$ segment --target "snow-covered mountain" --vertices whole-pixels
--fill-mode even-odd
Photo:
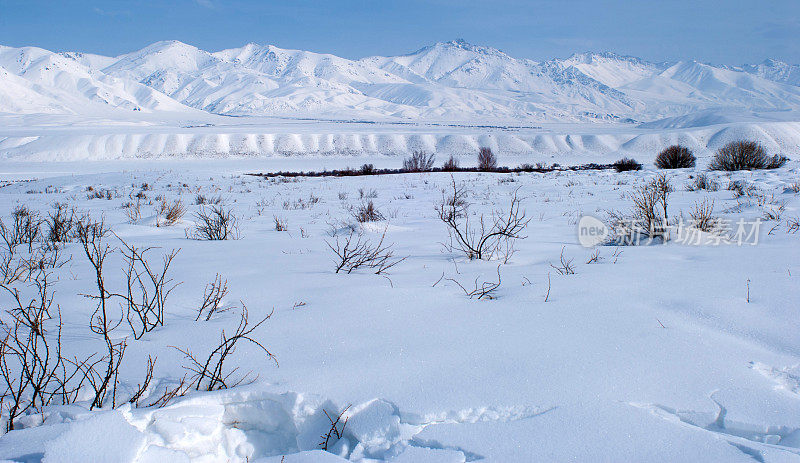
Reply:
[[[208,52],[177,41],[158,42],[118,58],[79,53],[55,53],[37,48],[0,48],[0,113],[115,114],[177,112],[246,116],[251,115],[333,119],[390,120],[560,122],[617,121],[649,122],[718,110],[730,118],[739,113],[752,117],[753,112],[797,111],[800,107],[800,67],[772,60],[754,66],[716,66],[690,61],[674,63],[652,63],[633,57],[607,53],[585,53],[541,62],[514,58],[495,48],[476,46],[460,40],[430,45],[407,55],[350,60],[331,55],[252,44],[217,52]]]
[[[59,54],[33,47],[13,48],[0,46],[0,74],[3,84],[0,88],[0,111],[15,113],[33,112],[79,114],[84,113],[103,113],[120,109],[130,111],[175,111],[182,112],[191,109],[150,87],[130,79],[120,78],[93,68],[111,62],[108,58],[75,54]]]

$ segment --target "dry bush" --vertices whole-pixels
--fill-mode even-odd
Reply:
[[[655,163],[656,166],[661,169],[668,169],[691,168],[696,166],[696,158],[689,148],[679,145],[672,145],[663,150],[656,156]]]
[[[625,157],[612,164],[617,172],[638,171],[642,169],[642,165],[635,160],[630,158]]]
[[[349,405],[336,415],[335,420],[324,408],[323,411],[330,424],[329,430],[324,434],[320,436],[321,441],[318,446],[324,451],[328,451],[330,446],[341,440],[344,435],[344,431],[349,417],[347,417],[342,421],[343,416],[352,405]],[[339,423],[342,423],[340,428]]]
[[[784,165],[789,159],[779,155],[769,156],[764,149],[759,143],[751,141],[736,141],[729,143],[717,150],[713,159],[709,166],[711,170],[735,171],[740,170],[775,169]]]
[[[195,228],[192,232],[187,231],[187,237],[198,240],[218,240],[239,239],[238,220],[231,210],[220,206],[215,205],[208,208],[202,207],[195,215],[196,221]]]
[[[432,170],[436,156],[433,154],[428,155],[423,151],[414,151],[410,157],[403,160],[403,170],[410,172],[423,172]]]
[[[458,159],[451,155],[448,159],[443,165],[442,167],[442,171],[448,172],[457,171],[459,168],[459,164]]]
[[[3,283],[0,287],[10,296],[12,303],[4,318],[0,320],[0,417],[4,417],[6,432],[15,429],[15,419],[31,410],[41,411],[43,407],[57,403],[65,404],[72,403],[76,398],[76,392],[80,385],[73,382],[79,369],[64,360],[62,352],[62,324],[60,308],[56,307],[56,317],[52,317],[53,295],[51,273],[42,268],[21,287]]]
[[[194,204],[197,205],[220,205],[222,202],[222,196],[217,196],[207,197],[203,195],[198,193],[195,197]]]
[[[781,220],[786,207],[786,201],[778,201],[774,199],[774,196],[772,196],[763,203],[758,203],[763,208],[762,219],[769,221],[779,221]]]
[[[374,199],[378,197],[378,193],[377,190],[373,189],[369,190],[364,190],[363,188],[359,188],[358,193],[359,191],[359,199]]]
[[[64,243],[71,242],[74,238],[74,231],[76,214],[74,208],[69,208],[65,203],[53,203],[53,211],[48,214],[48,218],[44,221],[47,228],[47,240],[53,243]]]
[[[478,160],[478,170],[484,172],[491,172],[497,170],[497,157],[490,148],[486,147],[482,147],[479,149]]]
[[[669,181],[663,173],[644,185],[634,190],[629,196],[633,203],[633,209],[631,215],[627,217],[614,212],[610,213],[612,235],[611,242],[620,245],[634,245],[639,244],[644,240],[651,241],[658,238],[665,242],[669,239],[668,200],[670,194],[673,190]]]
[[[275,231],[279,231],[280,232],[284,231],[288,231],[288,223],[287,219],[278,217],[279,216],[273,216],[274,222],[274,227]]]
[[[690,213],[690,216],[692,220],[692,226],[704,232],[712,232],[716,227],[718,222],[717,218],[713,217],[714,203],[713,199],[710,204],[706,198],[702,202],[696,203],[693,209]]]
[[[737,198],[744,196],[754,196],[758,194],[758,188],[754,185],[747,182],[743,180],[730,181],[726,189],[734,192],[734,196]]]
[[[86,257],[93,268],[97,293],[84,296],[97,301],[97,306],[90,319],[89,327],[93,333],[101,335],[106,347],[106,354],[96,360],[88,359],[82,362],[76,360],[72,363],[81,370],[81,375],[95,393],[90,408],[103,408],[110,392],[112,409],[116,405],[119,369],[128,343],[125,339],[119,340],[112,332],[122,323],[123,317],[121,313],[117,320],[111,315],[110,301],[113,295],[105,286],[105,260],[112,251],[111,247],[104,242],[105,238],[110,232],[103,219],[96,221],[86,214],[77,221],[77,238],[83,249]]]
[[[800,181],[796,181],[798,182],[794,182],[786,187],[784,190],[785,193],[796,193],[794,194],[800,193]]]
[[[184,205],[180,199],[177,199],[170,204],[163,199],[157,210],[156,227],[166,227],[174,225],[185,215],[186,209]]]
[[[194,355],[188,350],[177,349],[185,355],[189,363],[183,367],[191,373],[189,387],[198,390],[211,391],[225,389],[236,386],[247,380],[249,375],[247,374],[238,378],[232,379],[238,368],[234,368],[226,372],[225,360],[234,353],[239,342],[244,341],[254,345],[265,354],[267,359],[277,363],[276,359],[260,341],[253,338],[253,332],[272,316],[272,312],[253,325],[249,324],[247,307],[243,305],[239,323],[233,334],[229,336],[223,329],[219,344],[206,358],[200,358]]]
[[[23,205],[15,207],[12,213],[12,221],[8,226],[0,219],[0,237],[4,242],[5,248],[15,248],[22,244],[27,245],[28,251],[32,252],[34,243],[41,237],[41,227],[44,222],[38,213]]]
[[[222,276],[217,273],[213,282],[206,285],[203,302],[199,309],[195,321],[199,321],[203,317],[205,321],[209,321],[215,314],[224,312],[230,309],[222,307],[224,298],[228,293],[228,289],[227,280],[223,280]]]
[[[688,191],[692,191],[705,190],[710,192],[719,191],[719,185],[715,180],[711,179],[705,174],[698,174],[691,183],[687,184],[686,188]]]
[[[158,358],[154,358],[148,355],[147,366],[145,376],[143,381],[137,385],[137,389],[128,401],[130,403],[137,407],[139,406],[139,402],[142,397],[148,390],[153,377],[155,364]]]
[[[8,226],[0,218],[0,284],[10,284],[17,281],[29,282],[43,271],[60,267],[67,262],[62,259],[62,248],[60,241],[55,241],[50,239],[61,240],[70,238],[63,227],[68,227],[55,218],[55,230],[49,230],[51,223],[47,221],[42,221],[37,214],[24,207],[14,209],[11,222]],[[42,233],[42,228],[48,230],[47,234]]]
[[[793,217],[788,219],[787,220],[787,233],[795,233],[799,231],[800,231],[800,217]]]
[[[560,257],[560,261],[559,265],[555,265],[550,262],[550,266],[554,269],[561,275],[571,275],[575,274],[574,266],[572,265],[573,259],[566,259],[564,256],[564,252],[565,248],[562,246]],[[595,262],[597,259],[595,257]]]
[[[373,269],[375,274],[384,274],[390,269],[404,260],[405,258],[396,258],[392,249],[392,245],[384,245],[386,231],[385,230],[376,244],[364,237],[362,233],[353,230],[344,238],[336,237],[335,243],[326,241],[327,246],[335,253],[335,273],[343,272],[349,274],[353,271],[362,268]]]
[[[381,212],[377,210],[372,200],[370,200],[365,203],[363,203],[356,208],[353,212],[353,217],[358,223],[362,223],[380,221],[385,218]]]
[[[632,193],[631,198],[634,204],[634,217],[636,217],[651,236],[662,235],[668,226],[668,198],[672,189],[666,177],[662,175]]]
[[[136,197],[136,202],[127,202],[121,205],[123,212],[127,218],[129,223],[133,224],[138,221],[141,217],[141,199]]]
[[[147,253],[155,248],[150,247],[144,248],[137,248],[120,239],[123,247],[122,254],[126,264],[124,272],[126,277],[126,292],[122,294],[112,295],[122,299],[127,321],[135,339],[139,339],[146,333],[164,324],[164,319],[166,300],[169,295],[179,284],[174,284],[172,279],[167,276],[171,263],[179,251],[173,250],[164,256],[161,268],[156,267],[147,258]]]
[[[496,299],[496,291],[498,290],[502,283],[500,272],[500,265],[497,266],[497,282],[487,281],[479,283],[480,276],[475,278],[473,289],[468,289],[456,280],[448,277],[447,280],[452,282],[459,286],[462,290],[470,299],[474,298],[481,299]]]
[[[449,251],[456,250],[463,253],[470,259],[483,259],[490,260],[501,252],[505,242],[526,238],[522,234],[530,220],[526,216],[525,211],[520,209],[521,201],[517,194],[518,190],[514,192],[507,212],[500,210],[493,211],[490,220],[480,215],[477,225],[473,224],[470,218],[469,205],[467,201],[468,191],[463,185],[459,187],[453,178],[451,193],[443,192],[443,199],[437,207],[437,212],[440,219],[447,227],[450,239],[450,244],[446,246]]]

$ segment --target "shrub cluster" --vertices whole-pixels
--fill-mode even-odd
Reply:
[[[695,167],[696,162],[696,158],[689,148],[679,145],[672,145],[660,152],[656,157],[655,164],[659,169],[669,169],[690,168]]]

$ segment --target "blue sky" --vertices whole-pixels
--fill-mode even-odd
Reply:
[[[249,42],[332,53],[349,58],[407,53],[434,42],[462,38],[471,43],[496,47],[516,57],[539,59],[567,56],[580,51],[614,51],[656,61],[692,58],[722,64],[757,63],[768,57],[800,64],[800,0],[720,0],[716,1],[660,0],[605,1],[601,0],[551,1],[496,0],[492,1],[419,0],[401,1],[330,0],[326,1],[186,0],[83,1],[79,0],[0,0],[0,44],[14,46],[33,45],[57,51],[81,51],[111,55],[132,51],[159,40],[176,39],[211,51],[240,46]]]

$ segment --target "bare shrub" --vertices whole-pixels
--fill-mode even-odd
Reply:
[[[638,189],[631,194],[631,199],[634,204],[634,215],[640,222],[645,230],[648,230],[652,234],[662,234],[668,225],[667,204],[667,200],[669,193],[669,189],[662,186],[658,180],[653,181]],[[659,206],[664,209],[662,215]]]
[[[76,368],[66,362],[62,354],[61,311],[58,306],[55,319],[51,314],[53,303],[53,293],[50,272],[41,268],[23,288],[4,283],[0,286],[10,297],[13,302],[6,314],[8,318],[0,320],[0,416],[5,416],[6,431],[14,430],[16,418],[33,409],[41,412],[42,408],[55,403],[68,404],[76,399],[76,391],[80,384],[75,385],[73,381],[77,372]],[[30,297],[24,295],[29,289],[34,294]]]
[[[666,148],[657,155],[655,161],[655,165],[661,169],[669,169],[690,168],[695,167],[696,162],[696,158],[689,148],[679,145],[673,145]]]
[[[7,225],[0,219],[0,236],[3,240],[6,248],[15,248],[22,244],[26,244],[29,252],[32,252],[33,244],[40,238],[42,221],[38,213],[24,205],[15,207],[12,213],[12,219],[11,224]]]
[[[769,221],[780,221],[784,212],[785,212],[786,205],[786,201],[777,201],[772,197],[763,203],[758,204],[763,208],[762,219]]]
[[[136,202],[128,202],[124,203],[121,207],[124,213],[127,218],[129,223],[134,223],[138,221],[141,217],[141,199],[136,197]]]
[[[360,168],[360,173],[363,175],[372,175],[376,173],[376,170],[373,164],[369,163],[364,163]]]
[[[555,265],[550,262],[550,266],[554,269],[561,275],[571,275],[575,274],[574,266],[572,265],[573,259],[566,259],[564,256],[564,252],[565,248],[562,246],[560,257],[560,261],[559,265]]]
[[[744,196],[753,196],[758,194],[758,188],[754,185],[747,182],[743,180],[730,181],[726,189],[734,192],[734,196],[737,198]]]
[[[688,191],[692,191],[705,190],[710,192],[719,191],[719,185],[715,180],[711,179],[705,174],[698,174],[686,187]]]
[[[742,170],[773,169],[781,167],[788,161],[788,158],[779,155],[769,156],[761,145],[758,142],[742,140],[729,143],[717,150],[708,169],[715,170],[733,171]]]
[[[456,250],[463,253],[470,259],[484,259],[489,260],[496,256],[503,249],[503,242],[526,238],[522,234],[530,220],[526,216],[525,211],[520,209],[521,201],[517,194],[518,190],[514,192],[507,212],[500,210],[493,211],[490,220],[481,215],[476,226],[471,222],[467,200],[468,192],[464,186],[458,186],[453,178],[451,193],[443,192],[443,199],[437,207],[438,218],[446,225],[450,239],[450,244],[446,246],[449,250]]]
[[[274,227],[275,231],[279,231],[279,232],[288,230],[288,223],[287,219],[278,217],[279,216],[273,216],[274,222]]]
[[[166,300],[169,295],[179,284],[174,284],[172,279],[167,277],[171,263],[179,251],[174,249],[163,257],[163,265],[159,268],[155,267],[147,258],[146,254],[155,248],[150,247],[144,248],[137,248],[120,239],[123,246],[122,252],[126,265],[124,272],[126,279],[126,293],[113,295],[123,300],[127,320],[135,339],[140,339],[143,335],[159,326],[163,326]]]
[[[362,189],[364,188],[359,188],[358,193],[359,191],[359,198],[362,199],[374,199],[378,197],[378,193],[375,189],[367,190]]]
[[[796,193],[794,194],[800,193],[800,181],[790,183],[784,190],[785,193]]]
[[[800,231],[800,217],[793,217],[788,219],[787,220],[787,233],[795,233],[799,231]]]
[[[50,224],[40,219],[38,215],[23,206],[16,208],[12,214],[12,222],[8,225],[0,219],[0,284],[10,284],[16,281],[28,282],[45,270],[59,267],[66,262],[62,259],[62,249],[59,242],[49,240],[51,234],[43,235],[42,228],[48,229]],[[55,233],[62,233],[61,224],[57,221]],[[63,235],[52,237],[58,239],[69,239]],[[19,249],[24,245],[25,250]]]
[[[428,155],[423,151],[415,150],[410,157],[403,160],[403,170],[410,172],[423,172],[432,170],[435,159],[435,154]]]
[[[148,391],[151,382],[153,378],[155,364],[158,358],[154,358],[149,355],[148,356],[147,366],[145,376],[142,382],[137,385],[137,389],[128,401],[130,403],[137,407],[139,406],[139,401],[144,394]]]
[[[319,445],[322,451],[328,451],[331,444],[334,444],[342,439],[349,417],[347,417],[342,421],[343,416],[352,405],[349,405],[336,415],[335,420],[324,408],[323,411],[330,424],[329,430],[324,434],[320,436],[321,441]],[[338,426],[340,422],[342,426]]]
[[[497,170],[497,157],[490,148],[486,147],[482,147],[479,149],[478,160],[478,171],[489,172]]]
[[[157,211],[156,226],[159,227],[166,227],[174,225],[185,215],[186,209],[184,205],[180,199],[175,199],[171,204],[164,200],[160,204]]]
[[[458,159],[451,155],[448,159],[443,165],[442,167],[442,171],[448,172],[457,171],[459,168],[459,164]]]
[[[641,171],[642,165],[635,160],[630,158],[625,157],[612,164],[617,172],[636,171]]]
[[[222,196],[215,196],[207,197],[203,195],[198,193],[195,197],[194,204],[197,205],[220,205],[222,202]]]
[[[217,273],[213,282],[206,285],[203,302],[199,309],[195,321],[199,321],[203,317],[205,321],[209,321],[215,314],[224,312],[229,309],[222,306],[223,301],[228,292],[227,280],[223,280],[222,276]]]
[[[481,299],[496,299],[496,291],[498,290],[502,283],[500,272],[500,265],[497,266],[497,282],[487,281],[479,283],[480,276],[475,278],[473,289],[468,289],[456,280],[448,277],[447,280],[452,282],[459,286],[462,290],[470,299],[474,298]]]
[[[634,190],[629,196],[633,203],[633,208],[630,218],[616,213],[610,213],[612,236],[611,242],[615,244],[630,245],[638,244],[644,239],[652,240],[658,238],[665,242],[669,239],[668,200],[670,193],[674,190],[666,176],[662,174],[644,185]]]
[[[126,340],[119,340],[111,333],[122,323],[122,314],[117,320],[113,318],[110,312],[109,302],[113,294],[105,287],[104,262],[113,249],[103,241],[110,231],[105,224],[104,220],[94,221],[87,215],[77,221],[77,237],[89,262],[94,270],[95,283],[98,294],[84,296],[97,301],[97,306],[90,319],[89,327],[91,331],[102,336],[106,346],[106,355],[95,361],[73,362],[81,371],[83,376],[95,393],[90,408],[103,408],[110,391],[112,408],[116,406],[116,399],[118,383],[118,374],[127,344]]]
[[[690,216],[692,220],[692,226],[704,232],[711,232],[716,228],[718,221],[713,215],[714,205],[713,199],[710,204],[706,198],[702,202],[696,203],[693,209],[690,213]]]
[[[195,214],[196,222],[195,229],[191,232],[187,232],[187,236],[193,239],[200,240],[218,240],[239,239],[238,220],[231,210],[220,206],[215,205],[208,208],[202,208]]]
[[[372,200],[370,200],[365,203],[363,203],[356,208],[353,212],[353,217],[358,223],[372,222],[384,220],[384,216],[381,212],[377,210]]]
[[[229,336],[222,330],[219,344],[206,358],[198,358],[188,350],[177,349],[185,355],[189,363],[183,367],[191,373],[190,386],[196,390],[212,391],[226,389],[240,384],[248,379],[248,374],[238,378],[232,379],[238,368],[234,368],[226,372],[225,361],[235,352],[238,342],[243,341],[248,342],[254,345],[266,354],[266,358],[277,363],[276,359],[263,344],[252,336],[253,332],[272,316],[272,312],[253,325],[249,324],[247,307],[243,305],[239,323],[233,334]]]
[[[53,211],[49,213],[45,222],[47,229],[47,239],[53,243],[64,243],[71,242],[74,237],[75,217],[76,215],[74,209],[69,207],[63,203],[53,203]]]
[[[326,242],[327,246],[335,253],[335,273],[343,272],[349,274],[356,269],[365,268],[373,270],[375,274],[384,274],[390,269],[404,260],[406,258],[396,258],[392,249],[392,245],[384,245],[386,231],[385,230],[376,244],[365,238],[361,232],[352,231],[344,238],[336,237],[335,243]]]

